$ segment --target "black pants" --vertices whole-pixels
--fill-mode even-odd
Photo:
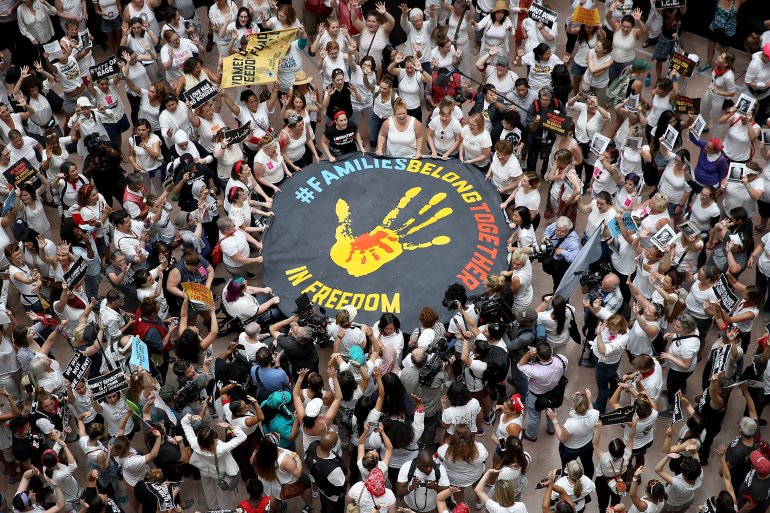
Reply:
[[[577,449],[568,448],[562,443],[559,444],[559,453],[561,461],[561,466],[565,467],[568,462],[579,459],[584,468],[584,475],[592,479],[593,479],[595,469],[593,461],[593,446],[591,441],[582,447]]]
[[[673,410],[674,398],[677,392],[681,390],[683,394],[686,393],[687,380],[692,373],[693,372],[681,372],[670,368],[667,376],[666,383],[668,394],[668,408]]]
[[[558,287],[561,281],[570,265],[570,263],[565,260],[554,260],[551,274],[553,281],[553,290],[555,291]]]
[[[726,412],[716,413],[712,411],[710,415],[702,416],[705,427],[706,434],[702,444],[698,451],[700,461],[702,462],[708,460],[711,447],[716,436],[720,433],[722,425]]]
[[[607,478],[605,477],[598,476],[595,481],[599,512],[605,512],[609,505],[615,506],[621,502],[621,497],[612,492],[612,491],[607,483]]]
[[[420,123],[422,123],[422,107],[417,107],[419,108],[412,109],[408,109],[407,111],[409,115],[413,117]]]
[[[327,498],[322,494],[320,494],[321,513],[344,513],[345,505],[344,492],[337,501],[332,501]]]

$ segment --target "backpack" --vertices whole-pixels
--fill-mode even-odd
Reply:
[[[484,357],[479,359],[488,365],[481,378],[491,385],[499,383],[505,379],[508,373],[509,365],[509,356],[507,351],[497,346],[490,346],[489,350]]]
[[[626,68],[609,86],[606,91],[606,98],[610,106],[613,107],[623,102],[627,96],[628,86],[634,78],[630,73],[630,68]]]
[[[417,462],[417,458],[412,460],[409,468],[407,476],[407,483],[411,483],[415,473]],[[441,475],[440,464],[434,461],[433,464],[433,469],[435,473],[435,482],[437,483],[441,480]]]
[[[233,235],[233,234],[226,236],[219,240],[215,246],[211,250],[211,254],[210,254],[212,266],[216,266],[222,263],[223,259],[223,252],[221,246],[221,242],[225,239]]]

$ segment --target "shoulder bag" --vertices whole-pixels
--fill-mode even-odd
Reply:
[[[217,475],[217,484],[221,490],[226,491],[231,491],[236,489],[238,484],[240,480],[240,471],[235,475],[229,475],[225,473],[220,474],[218,463],[218,458],[216,448],[214,450],[214,455],[215,467]]]

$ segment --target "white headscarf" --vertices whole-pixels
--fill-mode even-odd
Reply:
[[[188,153],[194,158],[200,158],[200,154],[195,144],[190,141],[187,133],[183,130],[177,130],[174,135],[175,150],[179,156]],[[186,149],[181,148],[180,144],[188,143]]]

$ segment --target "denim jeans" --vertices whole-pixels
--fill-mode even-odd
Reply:
[[[593,407],[601,413],[605,413],[607,401],[614,392],[618,385],[617,372],[620,361],[613,364],[609,364],[601,362],[597,362],[595,369],[595,377],[598,389],[598,394]]]
[[[535,403],[538,397],[534,394],[528,391],[526,398],[527,422],[527,426],[525,432],[526,435],[531,438],[537,438],[538,433],[541,420],[541,411],[538,411],[535,407]],[[548,430],[553,431],[555,428],[551,419],[546,416],[547,426]]]
[[[526,395],[528,386],[528,380],[526,376],[518,369],[517,365],[518,361],[511,360],[511,366],[510,381],[516,389],[516,392],[522,395]]]
[[[384,120],[380,118],[372,112],[369,123],[370,150],[371,151],[375,151],[377,147],[378,137],[381,127],[384,122]]]

